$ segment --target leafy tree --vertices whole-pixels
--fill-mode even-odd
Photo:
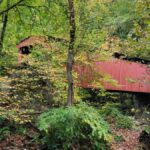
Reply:
[[[27,37],[31,35],[47,35],[46,41],[50,41],[50,43],[56,42],[58,50],[55,52],[51,50],[50,52],[52,56],[51,63],[53,67],[52,72],[59,73],[55,70],[61,70],[64,74],[63,78],[60,83],[60,78],[55,79],[55,83],[64,85],[63,84],[65,78],[65,71],[62,67],[69,59],[67,61],[67,52],[71,49],[71,54],[68,53],[71,59],[70,74],[74,60],[76,64],[89,64],[92,66],[91,62],[96,58],[95,56],[99,55],[102,59],[108,55],[112,55],[115,50],[125,52],[125,48],[132,53],[136,52],[130,49],[134,49],[138,47],[135,43],[139,44],[142,49],[137,53],[142,53],[142,55],[149,54],[148,46],[147,44],[143,54],[142,42],[141,44],[137,41],[133,40],[135,35],[134,31],[139,25],[139,21],[141,22],[146,14],[145,6],[147,6],[147,2],[142,3],[141,7],[137,7],[140,1],[119,0],[113,1],[109,0],[101,1],[92,0],[88,1],[82,1],[76,0],[74,3],[75,17],[74,15],[75,27],[75,32],[74,40],[70,38],[71,32],[67,29],[73,29],[70,26],[70,16],[68,4],[69,1],[65,0],[57,0],[52,1],[36,0],[32,1],[26,0],[19,1],[15,0],[10,2],[9,6],[7,9],[6,1],[2,1],[0,5],[1,10],[0,13],[1,14],[8,12],[7,30],[5,32],[5,38],[3,42],[3,48],[6,53],[12,55],[14,60],[16,59],[17,53],[16,45],[21,38]],[[143,39],[148,40],[148,26],[143,28],[146,36],[143,36]],[[75,81],[76,76],[73,71],[73,77],[69,84],[72,85],[73,83],[73,78]],[[71,96],[69,97],[73,97],[73,92],[72,92]],[[67,88],[63,88],[64,92]],[[62,59],[58,59],[59,56]],[[141,15],[136,15],[140,13]]]

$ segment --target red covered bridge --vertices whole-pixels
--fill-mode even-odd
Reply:
[[[95,79],[93,77],[96,72],[97,72],[101,74],[102,73],[105,75],[110,75],[111,78],[117,81],[117,84],[113,85],[114,84],[104,81],[106,82],[101,81],[104,86],[106,90],[117,91],[135,92],[146,93],[150,93],[150,67],[149,69],[148,65],[142,64],[136,62],[132,62],[125,60],[117,59],[113,59],[108,61],[102,62],[95,62],[94,65],[94,70],[93,72],[93,68],[90,67],[85,65],[81,67],[82,66],[75,67],[75,70],[78,74],[78,79],[80,83],[81,86],[85,88],[91,88],[89,87],[95,88],[99,88],[97,87],[92,85],[92,81]],[[86,74],[86,78],[85,76]]]
[[[94,85],[93,82],[97,78],[95,75],[96,72],[97,76],[99,75],[99,82],[101,82],[106,90],[117,91],[133,92],[140,93],[150,93],[150,65],[146,65],[148,64],[144,62],[146,61],[141,59],[140,58],[140,62],[135,62],[131,61],[131,57],[129,60],[125,60],[113,58],[111,60],[102,62],[93,62],[93,67],[91,67],[87,65],[74,66],[74,69],[77,73],[78,81],[80,86],[84,88],[98,88],[98,86]],[[34,46],[37,42],[37,44],[41,43],[44,47],[48,47],[48,45],[44,44],[44,39],[40,37],[30,37],[18,43],[17,47],[19,50],[19,55],[18,59],[20,63],[22,55],[26,54],[26,55],[30,53],[31,52],[29,48],[30,46]],[[113,80],[117,81],[117,84],[113,85],[111,83],[107,82],[103,82],[100,78],[101,74],[109,75]],[[141,62],[145,64],[143,64],[139,63]]]

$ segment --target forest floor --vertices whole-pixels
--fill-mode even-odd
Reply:
[[[9,120],[7,120],[0,124],[0,150],[46,150],[39,139],[41,134],[37,128],[33,125],[29,123],[24,125],[25,126],[21,126],[17,124],[10,124]],[[110,141],[108,146],[110,147],[110,150],[150,150],[150,139],[149,135],[145,138],[144,136],[142,143],[140,142],[142,132],[144,129],[147,122],[142,120],[144,118],[139,118],[134,120],[134,127],[129,129],[117,128],[115,123],[112,118],[113,117],[107,116],[107,120],[108,118],[112,121],[109,122],[111,130],[112,136],[113,137]],[[146,149],[142,149],[143,145],[143,144],[146,145]],[[71,149],[74,150],[78,150],[76,149]]]
[[[41,148],[38,142],[36,142],[34,138],[37,133],[33,130],[31,129],[27,131],[30,132],[26,135],[18,134],[18,133],[10,135],[4,140],[3,139],[0,143],[0,150],[41,150]]]
[[[141,131],[136,130],[132,129],[118,129],[112,128],[112,131],[114,136],[117,135],[115,140],[112,141],[110,147],[111,150],[137,150],[140,146],[139,138],[140,136]],[[34,130],[30,129],[30,130],[27,137],[27,134],[26,136],[17,134],[13,134],[9,136],[4,140],[3,139],[0,143],[0,150],[39,150],[43,149],[39,143],[38,142],[36,143],[33,137],[35,137],[32,135],[37,134]]]
[[[114,140],[111,144],[110,148],[112,149],[110,150],[136,150],[140,147],[140,143],[139,141],[140,133],[142,132],[134,130],[132,129],[133,130],[129,129],[131,130],[127,129],[129,130],[125,129],[119,129],[117,130],[113,129],[113,134],[118,136],[116,136],[116,140]],[[117,139],[118,137],[118,141]]]

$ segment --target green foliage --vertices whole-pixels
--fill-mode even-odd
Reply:
[[[0,115],[0,141],[5,139],[6,137],[10,135],[10,130],[9,125],[4,124],[6,123],[6,118],[4,118],[4,117]]]
[[[148,127],[145,127],[144,131],[148,134],[150,135],[150,126],[146,126]]]
[[[0,141],[5,139],[6,137],[10,135],[10,131],[9,127],[1,127],[0,130]]]
[[[117,103],[106,103],[106,105],[104,105],[100,111],[100,115],[101,113],[110,123],[114,123],[117,128],[123,128],[128,129],[133,127],[133,119],[131,117],[127,116],[124,115],[121,111],[121,105]]]
[[[120,104],[118,103],[109,103],[109,102],[105,104],[100,110],[100,114],[101,114],[106,117],[108,116],[111,117],[116,118],[121,116],[121,111],[119,110],[120,108]]]
[[[103,150],[107,149],[106,142],[110,136],[109,133],[109,127],[107,123],[103,119],[95,109],[83,103],[67,108],[61,108],[53,109],[41,115],[38,122],[39,129],[42,131],[44,136],[43,141],[48,147],[48,149],[69,149],[75,147],[73,148],[82,149],[98,149]]]
[[[32,127],[29,128],[27,125],[28,124],[17,124],[19,123],[14,121],[15,119],[13,120],[13,122],[11,117],[10,119],[5,116],[5,117],[1,115],[0,116],[0,141],[3,140],[5,140],[7,137],[12,135],[15,134],[26,136],[31,129]],[[33,134],[32,136],[34,136]]]
[[[26,127],[17,125],[17,127],[16,132],[20,135],[26,135],[27,133],[27,128]]]
[[[5,119],[4,117],[0,116],[0,125],[2,125],[4,123]]]
[[[102,104],[106,102],[107,101],[111,101],[113,102],[118,100],[119,99],[119,95],[120,94],[116,93],[105,91],[104,87],[98,87],[101,89],[97,90],[99,89],[86,89],[80,88],[79,93],[79,94],[83,101],[88,101],[96,103],[96,102],[100,104]],[[105,82],[105,79],[104,80]]]
[[[133,127],[133,119],[127,116],[122,116],[124,115],[121,116],[116,118],[116,127],[118,128],[122,128],[129,129]]]
[[[26,122],[30,122],[34,117],[37,112],[42,112],[46,110],[51,107],[56,106],[65,105],[66,103],[67,91],[66,93],[67,86],[65,70],[66,68],[63,66],[66,58],[66,54],[62,46],[60,50],[59,44],[55,43],[46,43],[49,48],[42,48],[38,45],[33,49],[33,53],[27,57],[23,57],[21,65],[17,66],[16,65],[7,67],[6,70],[5,76],[0,76],[0,114],[5,115],[15,121],[22,123]],[[75,100],[81,99],[75,95]],[[77,87],[74,92],[77,93]],[[9,110],[7,109],[9,106]],[[59,63],[58,61],[59,58]]]
[[[56,42],[57,43],[52,42],[49,44],[50,50],[44,51],[41,47],[34,50],[33,51],[24,67],[18,67],[12,68],[12,64],[17,64],[17,58],[18,50],[16,49],[16,45],[20,40],[32,35],[50,35],[61,38],[62,38],[69,42],[69,36],[68,5],[67,0],[35,0],[31,2],[31,0],[26,0],[18,6],[8,11],[8,22],[5,35],[3,48],[4,54],[0,56],[0,75],[8,75],[6,76],[0,76],[0,113],[10,119],[20,123],[29,122],[34,118],[30,115],[40,111],[46,110],[50,107],[64,105],[67,97],[66,87],[66,76],[64,64],[66,63],[68,44]],[[77,29],[75,47],[79,53],[75,59],[75,63],[89,63],[90,60],[87,57],[102,54],[108,55],[103,49],[109,50],[109,56],[113,53],[113,50],[122,51],[125,53],[130,51],[130,55],[139,56],[149,59],[150,52],[149,43],[150,25],[148,13],[149,9],[148,0],[140,1],[142,0],[105,0],[101,1],[95,0],[76,0],[75,3],[76,17],[75,15]],[[126,116],[124,116],[120,110],[119,104],[107,103],[100,111],[100,115],[92,108],[85,105],[79,105],[69,108],[54,109],[49,112],[42,115],[39,122],[40,128],[44,133],[45,137],[45,143],[53,142],[59,149],[62,143],[64,149],[70,148],[72,146],[78,148],[78,145],[84,145],[84,141],[87,143],[87,147],[98,149],[105,147],[105,143],[108,133],[108,128],[106,124],[100,116],[104,116],[108,121],[112,120],[118,128],[128,128],[132,127],[132,120]],[[0,4],[0,12],[7,8],[7,1],[3,0]],[[0,133],[5,135],[9,132],[7,127],[2,127]],[[24,133],[27,131],[23,128],[20,128],[18,132]],[[11,6],[19,0],[12,0],[9,5]],[[0,16],[0,29],[2,26],[2,16]],[[80,98],[76,96],[74,100],[80,100]],[[81,94],[86,95],[91,98],[86,92]],[[92,51],[100,48],[101,51]],[[0,118],[0,124],[4,122]],[[107,76],[104,81],[108,81]],[[78,91],[77,87],[74,91]],[[89,52],[87,56],[87,51]],[[102,97],[102,92],[100,96]]]
[[[118,142],[122,142],[123,140],[123,139],[122,135],[118,135],[114,136],[115,141]]]
[[[110,6],[109,4],[109,10],[110,14],[108,16],[107,14],[106,21],[107,19],[106,25],[110,28],[111,28],[110,34],[115,35],[116,35],[122,39],[128,38],[127,37],[130,31],[133,27],[134,23],[134,20],[137,19],[136,12],[136,1],[134,0],[114,0]]]
[[[17,67],[11,68],[7,68],[7,76],[1,77],[0,78],[1,83],[0,96],[0,115],[4,115],[8,118],[17,122],[23,123],[26,122],[30,122],[32,118],[33,118],[32,113],[46,109],[47,107],[51,105],[51,99],[49,87],[50,86],[50,82],[47,76],[42,72],[38,72],[36,68],[31,66],[26,65],[24,66]]]

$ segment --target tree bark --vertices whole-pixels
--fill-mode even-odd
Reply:
[[[3,13],[2,27],[0,35],[0,54],[2,52],[3,44],[4,37],[6,29],[8,17],[8,15],[6,12],[4,15]]]
[[[3,43],[6,29],[7,25],[8,17],[8,12],[4,12],[6,13],[3,13],[2,18],[2,27],[0,33],[0,54],[2,51],[3,47]],[[7,9],[9,6],[9,0],[7,0]]]
[[[68,85],[68,89],[67,104],[69,106],[71,106],[73,102],[74,98],[74,84],[72,72],[74,61],[74,50],[75,38],[76,28],[75,21],[75,17],[74,2],[73,1],[75,0],[68,0],[69,17],[70,27],[70,40],[68,50],[67,66],[67,73]]]

